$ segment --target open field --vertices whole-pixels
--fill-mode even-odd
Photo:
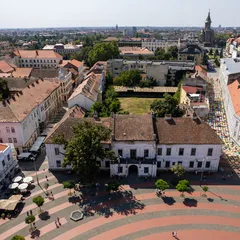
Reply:
[[[128,111],[130,113],[139,115],[141,114],[145,114],[150,112],[150,106],[152,102],[156,99],[160,100],[162,98],[140,98],[133,97],[129,98],[119,98],[119,99],[121,103],[121,107],[124,111]]]

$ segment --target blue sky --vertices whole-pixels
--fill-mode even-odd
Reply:
[[[212,23],[214,27],[220,24],[223,26],[236,26],[240,25],[236,19],[239,14],[238,1],[234,0],[204,0],[200,1],[194,0],[68,0],[42,0],[38,1],[34,0],[10,0],[1,2],[0,28],[4,28],[57,27],[101,26],[114,26],[117,24],[120,26],[203,26],[206,17],[209,9],[211,9]]]

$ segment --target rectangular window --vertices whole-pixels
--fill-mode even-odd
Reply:
[[[158,148],[158,155],[161,156],[162,154],[162,148]]]
[[[105,161],[105,166],[106,168],[110,168],[110,161]]]
[[[59,155],[60,154],[59,149],[60,148],[55,148],[55,155]]]
[[[3,139],[1,137],[0,139],[0,143],[3,143]]]
[[[61,167],[61,161],[59,160],[56,161],[56,166],[59,167]]]
[[[202,162],[200,162],[202,161],[198,162],[197,166],[198,168],[202,168]]]
[[[207,157],[208,156],[212,156],[213,152],[213,148],[209,148],[208,151]]]
[[[178,165],[182,165],[182,161],[178,161]]]
[[[16,143],[17,143],[17,139],[15,138],[13,138],[13,142]]]
[[[123,171],[123,167],[118,167],[118,173],[122,173]]]
[[[194,168],[194,161],[190,161],[189,164],[189,168]]]
[[[149,155],[149,151],[150,150],[146,149],[144,151],[144,156],[146,159]]]
[[[148,167],[144,167],[144,173],[149,173],[149,168]]]
[[[10,155],[8,153],[7,158],[9,162],[10,160]]]
[[[210,168],[211,163],[212,162],[208,161],[206,163],[206,168]]]
[[[121,156],[122,158],[123,154],[123,150],[122,149],[118,149],[118,156]]]
[[[11,143],[12,143],[12,138],[8,138],[8,142]]]
[[[161,161],[158,161],[157,164],[157,168],[161,168]]]
[[[170,161],[166,161],[165,164],[165,168],[169,168],[170,166]]]
[[[130,158],[132,159],[136,159],[136,149],[131,149],[130,152]]]
[[[11,127],[11,132],[14,133],[15,133],[15,128],[13,127]]]
[[[4,168],[5,166],[5,161],[3,159],[2,164]]]
[[[167,156],[170,156],[171,154],[171,148],[167,148],[166,153]]]
[[[6,132],[9,133],[10,133],[10,128],[8,127],[6,127]]]
[[[184,154],[184,148],[180,148],[179,151],[179,156],[183,156]]]
[[[196,148],[192,148],[191,151],[191,156],[195,156],[196,154]]]

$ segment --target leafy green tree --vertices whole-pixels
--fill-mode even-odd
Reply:
[[[114,159],[115,155],[112,151],[103,147],[102,142],[110,140],[111,134],[111,130],[103,126],[93,123],[89,121],[83,121],[83,122],[74,126],[73,129],[74,137],[67,143],[64,161],[63,162],[63,167],[69,166],[71,165],[73,170],[79,175],[83,176],[86,180],[92,181],[94,180],[99,169],[97,162],[98,159],[104,160],[105,158]]]
[[[215,57],[219,55],[219,50],[217,48],[214,53],[214,55]]]
[[[213,55],[213,49],[211,48],[209,52],[209,55]]]
[[[164,96],[164,100],[154,100],[152,104],[151,103],[150,108],[157,116],[158,117],[164,117],[166,113],[167,114],[171,114],[174,117],[180,117],[183,115],[183,111],[178,107],[178,101],[169,94],[165,93]]]
[[[185,170],[183,166],[181,165],[175,164],[177,165],[174,165],[171,169],[172,172],[179,178],[183,176],[185,172]]]
[[[204,192],[203,196],[206,196],[206,192],[210,189],[206,186],[203,186],[202,189]]]
[[[117,58],[119,54],[119,50],[117,45],[116,42],[101,42],[103,43],[98,43],[94,45],[94,46],[89,52],[88,57],[88,61],[91,67],[92,66],[97,62],[100,61],[106,61],[109,59],[113,58]]]
[[[11,240],[25,240],[25,238],[24,237],[19,235],[15,235]]]
[[[110,181],[106,186],[106,190],[109,194],[111,191],[118,191],[120,186],[120,184],[118,182],[114,181]]]
[[[214,64],[218,67],[220,67],[220,63],[217,57],[214,59]]]
[[[170,46],[167,50],[167,51],[170,55],[170,57],[171,55],[170,60],[177,60],[178,58],[178,47],[176,46]],[[165,56],[166,58],[166,55]]]
[[[64,135],[62,134],[57,134],[59,135],[55,135],[53,138],[53,143],[56,144],[63,145],[67,145],[67,140],[66,140]]]
[[[38,197],[34,197],[32,201],[34,202],[32,203],[34,203],[38,206],[40,211],[41,211],[41,206],[43,206],[45,200],[44,199],[42,196],[36,196]]]
[[[180,193],[181,191],[181,196],[184,197],[186,196],[184,196],[184,192],[191,190],[190,189],[190,185],[188,180],[180,180],[178,184],[177,183],[176,188]]]
[[[8,99],[6,98],[10,97],[10,93],[7,83],[8,82],[4,79],[0,78],[0,101],[3,99]]]
[[[31,215],[30,215],[25,218],[25,222],[26,224],[30,224],[32,230],[33,227],[32,224],[35,220],[35,216]]]
[[[164,191],[169,188],[169,184],[165,181],[162,179],[158,179],[155,183],[156,188],[160,190],[160,191]]]
[[[120,108],[121,108],[121,104],[119,100],[120,99],[115,99],[115,101],[114,99],[110,105],[110,111],[111,113],[115,113],[119,112]]]
[[[72,195],[71,190],[72,189],[75,187],[75,183],[73,181],[69,180],[70,181],[64,181],[63,183],[63,187],[69,189],[69,194],[67,194],[71,196]]]
[[[70,57],[70,59],[75,59],[79,61],[84,61],[86,65],[87,64],[89,67],[88,56],[89,52],[93,49],[92,48],[91,46],[85,46],[85,48],[84,46],[80,52],[72,53]]]
[[[138,86],[142,78],[140,72],[137,70],[132,70],[128,71],[125,71],[120,74],[120,76],[114,78],[114,84],[120,86],[126,86],[130,87],[134,86]]]

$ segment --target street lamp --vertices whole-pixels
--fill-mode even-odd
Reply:
[[[202,182],[204,170],[203,164],[202,166],[202,170],[201,174],[200,183]],[[205,156],[202,160],[202,161],[197,160],[195,161],[200,162],[204,163],[206,159],[206,157]]]
[[[37,175],[37,173],[35,160],[33,160],[34,164],[35,173],[36,173],[37,184],[39,185],[38,173]]]

